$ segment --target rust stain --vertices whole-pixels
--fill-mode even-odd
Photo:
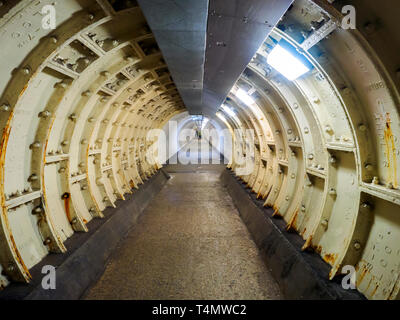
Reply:
[[[386,112],[386,122],[384,134],[386,154],[386,158],[388,165],[389,182],[391,182],[392,183],[394,188],[398,188],[397,177],[397,164],[396,149],[395,145],[394,136],[391,127],[391,123],[390,114]]]
[[[287,225],[286,230],[289,231],[294,229],[298,229],[297,228],[296,224],[299,211],[300,210],[296,210],[295,214],[292,217]]]
[[[310,247],[312,242],[312,238],[313,238],[311,234],[307,239],[302,248],[302,251],[304,251]]]
[[[67,218],[70,223],[72,221],[70,213],[70,195],[67,193],[65,193],[62,197],[64,201],[64,205]]]
[[[335,263],[338,257],[338,255],[336,254],[328,253],[323,256],[323,260],[333,266]]]
[[[28,81],[23,88],[20,93],[17,101],[21,98],[26,90],[29,86],[30,85],[30,81]]]
[[[23,277],[28,281],[33,278],[32,277],[22,258],[20,254],[13,236],[12,231],[9,224],[7,212],[7,208],[3,205],[1,212],[2,218],[1,220],[3,221],[6,233],[4,235],[6,239],[9,239],[8,243],[11,244],[10,248],[15,255],[15,259],[20,265],[23,269],[27,278]],[[13,117],[13,111],[10,115],[4,130],[3,128],[3,135],[1,140],[0,149],[0,192],[2,199],[2,203],[5,204],[4,193],[4,175],[5,155],[11,130],[11,121]]]
[[[357,286],[361,284],[363,281],[365,277],[365,276],[368,272],[368,271],[365,265],[364,264],[361,268],[360,273],[360,275],[357,280]]]
[[[272,215],[272,217],[282,217],[282,216],[279,212],[279,208],[274,205],[273,207],[274,211]]]
[[[371,294],[371,297],[375,295],[377,290],[379,287],[379,285],[376,285],[374,289]]]

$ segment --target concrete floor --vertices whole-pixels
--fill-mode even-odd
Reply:
[[[224,165],[171,165],[167,167],[172,177],[156,199],[144,212],[140,218],[137,225],[119,245],[100,280],[87,292],[84,299],[242,299],[282,299],[279,288],[262,261],[257,249],[230,198],[219,179],[220,173],[226,169]]]

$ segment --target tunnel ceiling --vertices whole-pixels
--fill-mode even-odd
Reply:
[[[0,12],[0,111],[0,286],[5,287],[14,282],[30,282],[30,270],[50,253],[66,253],[66,240],[81,232],[86,232],[90,221],[103,218],[103,211],[139,187],[163,166],[155,156],[145,156],[152,144],[145,138],[150,129],[162,129],[169,120],[193,107],[198,112],[201,87],[206,91],[200,109],[225,125],[232,134],[235,156],[228,166],[287,226],[287,232],[297,232],[304,240],[303,250],[315,251],[329,266],[331,271],[324,277],[334,280],[344,275],[343,266],[355,267],[357,289],[369,299],[400,299],[400,192],[399,188],[400,144],[400,47],[398,7],[389,1],[350,0],[345,3],[354,6],[357,18],[356,29],[343,28],[342,1],[296,0],[274,28],[256,23],[263,21],[258,14],[273,4],[281,14],[269,9],[266,14],[273,27],[290,2],[278,1],[263,1],[266,7],[247,7],[240,1],[229,1],[234,7],[219,7],[220,1],[197,2],[199,25],[183,35],[189,46],[195,45],[192,59],[181,65],[174,60],[181,54],[162,52],[163,43],[157,33],[168,29],[161,24],[152,31],[136,1],[114,0],[41,0],[1,1]],[[289,43],[313,65],[312,70],[292,82],[265,63],[273,48],[282,39]],[[55,29],[43,28],[43,8],[52,4],[57,12]],[[235,138],[234,129],[251,129],[255,134],[254,141],[244,146]],[[206,45],[212,38],[209,61],[198,30],[204,31],[205,10],[212,35],[207,34]],[[254,156],[247,159],[253,171],[244,175],[240,169],[243,165],[235,157],[254,150]],[[204,82],[184,93],[179,86],[202,78]],[[194,73],[180,78],[170,72],[186,69]],[[226,93],[230,114],[218,106]],[[228,73],[227,79],[218,76],[218,69]],[[224,28],[223,40],[214,39]],[[248,98],[244,101],[237,92],[243,92]],[[187,104],[186,97],[197,103]],[[245,59],[251,60],[245,69]],[[174,42],[174,50],[181,42]],[[203,60],[205,74],[201,73]]]
[[[207,35],[207,42],[203,97],[203,113],[210,116],[214,114],[224,101],[233,85],[249,63],[255,53],[289,7],[293,0],[258,0],[254,1],[240,0],[227,1],[221,0],[211,0],[209,9]]]
[[[254,1],[240,0],[227,1],[223,0],[197,0],[189,1],[185,0],[177,1],[139,0],[140,5],[155,36],[186,107],[191,114],[201,114],[213,116],[226,97],[234,84],[264,40],[294,0],[258,0]]]
[[[190,1],[186,0],[167,0],[163,1],[155,0],[139,0],[139,4],[145,15],[148,23],[156,38],[177,87],[184,102],[190,113],[195,114],[201,113],[206,43],[207,15],[208,9],[208,0],[194,0]]]

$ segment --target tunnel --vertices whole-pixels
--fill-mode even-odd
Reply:
[[[397,137],[400,133],[400,3],[393,0],[124,0],[0,0],[0,300],[102,299],[248,299],[395,300],[400,299],[400,170],[400,144]]]

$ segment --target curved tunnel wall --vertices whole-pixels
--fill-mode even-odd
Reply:
[[[344,265],[356,266],[358,290],[371,299],[399,299],[400,282],[399,149],[399,114],[400,62],[397,53],[400,45],[395,33],[400,27],[392,11],[371,1],[347,1],[356,6],[359,30],[341,30],[341,2],[297,0],[267,39],[234,87],[226,102],[236,113],[235,118],[219,109],[219,122],[231,129],[253,129],[256,134],[254,146],[247,146],[255,151],[253,173],[241,177],[255,193],[274,209],[274,216],[286,220],[288,231],[297,231],[305,240],[304,250],[315,250],[331,266],[330,279],[340,274]],[[0,126],[2,130],[0,184],[1,221],[0,238],[1,285],[6,286],[11,281],[30,281],[29,269],[50,252],[65,253],[64,241],[76,232],[87,231],[86,225],[92,218],[102,218],[102,211],[155,173],[160,166],[150,166],[145,156],[147,148],[146,133],[153,128],[163,129],[169,119],[185,110],[161,54],[140,10],[133,2],[115,1],[63,1],[57,4],[57,27],[54,31],[38,28],[41,22],[40,8],[51,1],[38,2],[25,0],[0,7],[0,43],[8,43],[1,54],[0,103]],[[283,37],[307,57],[314,67],[312,71],[295,81],[288,81],[265,63],[272,46]],[[335,31],[307,51],[300,46],[312,24],[322,19],[337,23]],[[246,104],[235,95],[239,87],[255,100],[254,104]],[[229,166],[236,171],[241,166],[234,161]]]
[[[354,266],[357,272],[356,283],[357,289],[370,299],[399,299],[400,252],[399,179],[399,144],[397,139],[399,132],[399,71],[394,66],[397,61],[390,60],[387,53],[382,61],[373,48],[379,35],[387,31],[381,26],[394,23],[387,14],[379,18],[386,19],[378,26],[371,22],[366,22],[362,31],[337,29],[311,50],[303,50],[300,44],[304,39],[300,33],[305,20],[329,16],[332,21],[340,21],[341,14],[332,6],[326,6],[325,11],[310,2],[297,1],[257,53],[229,95],[227,103],[237,114],[239,122],[224,112],[224,116],[233,128],[252,128],[256,135],[256,144],[253,173],[241,177],[253,191],[265,200],[265,205],[274,207],[274,216],[283,218],[287,223],[287,231],[297,231],[305,240],[303,250],[315,250],[331,267],[330,280],[341,273],[344,265]],[[312,71],[295,81],[289,81],[268,66],[265,61],[272,47],[282,39],[288,41],[308,58],[314,67]],[[255,100],[254,104],[244,104],[235,93],[240,88]],[[386,44],[386,51],[392,50],[399,44],[394,39]],[[236,170],[239,165],[233,163],[232,169]]]
[[[92,218],[101,218],[103,210],[108,206],[115,206],[115,201],[153,175],[159,167],[149,164],[145,156],[148,145],[145,138],[147,131],[153,128],[162,128],[167,120],[185,109],[155,41],[138,6],[124,6],[118,1],[114,7],[106,1],[63,1],[56,4],[57,16],[57,29],[49,31],[39,27],[42,19],[41,8],[52,1],[21,1],[6,13],[3,12],[1,43],[8,43],[1,56],[1,111],[0,126],[3,133],[1,143],[1,225],[0,256],[3,274],[0,279],[2,287],[10,281],[30,281],[29,269],[50,252],[62,253],[67,250],[63,243],[76,232],[87,231],[86,225]]]

